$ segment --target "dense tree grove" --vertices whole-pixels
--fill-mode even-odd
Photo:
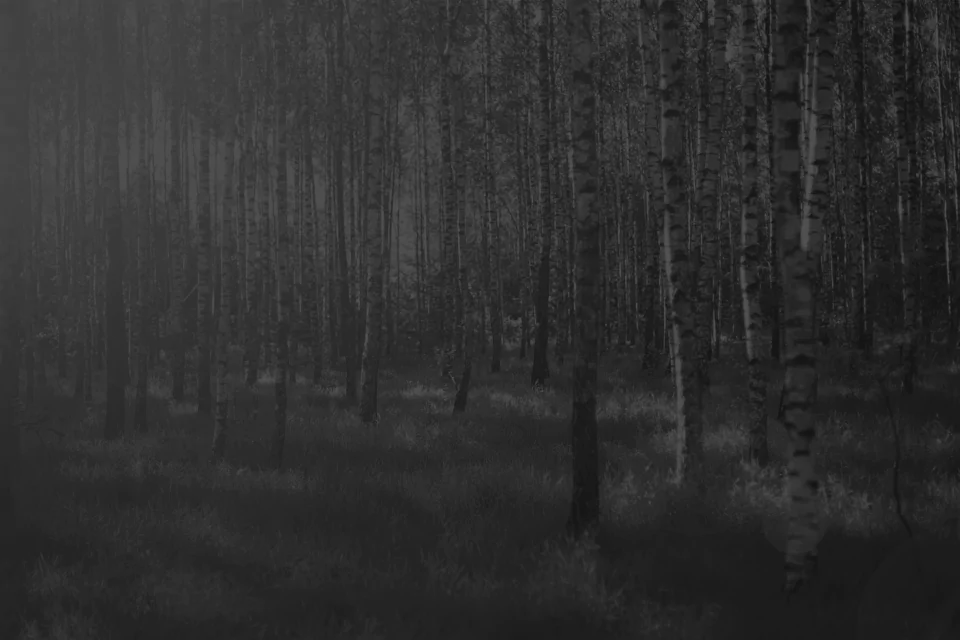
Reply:
[[[499,373],[507,359],[530,360],[529,383],[538,390],[567,372],[572,408],[573,494],[567,528],[579,537],[600,523],[597,398],[600,354],[621,353],[673,380],[676,415],[676,482],[705,492],[704,406],[720,351],[732,349],[749,370],[749,458],[767,466],[767,387],[777,378],[782,423],[789,434],[790,528],[786,546],[786,589],[793,592],[816,567],[818,480],[813,457],[818,352],[826,343],[844,347],[852,371],[894,346],[901,356],[903,393],[915,390],[921,349],[956,342],[960,328],[960,7],[955,0],[701,0],[362,0],[164,0],[73,2],[11,0],[0,3],[0,358],[0,522],[8,522],[18,449],[14,407],[29,406],[53,369],[89,406],[93,377],[106,372],[105,440],[150,430],[148,378],[168,379],[171,402],[191,398],[212,427],[212,459],[221,461],[229,449],[236,393],[269,372],[275,381],[275,424],[269,444],[273,465],[283,466],[290,388],[299,373],[316,383],[333,370],[364,423],[377,425],[381,359],[402,353],[431,357],[453,392],[452,411],[466,412],[473,368]]]

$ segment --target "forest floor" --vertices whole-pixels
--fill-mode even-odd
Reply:
[[[378,426],[364,426],[343,404],[334,374],[319,388],[302,383],[291,392],[284,472],[267,469],[273,412],[272,380],[260,380],[255,398],[240,394],[232,409],[227,461],[215,467],[208,462],[213,420],[196,416],[195,405],[169,405],[161,382],[150,382],[150,432],[109,443],[100,440],[103,392],[96,388],[94,416],[81,421],[82,405],[60,389],[41,392],[39,405],[57,417],[52,423],[24,429],[21,492],[27,585],[21,640],[362,639],[662,638],[667,639],[912,638],[960,580],[960,544],[935,534],[960,512],[960,374],[956,365],[928,366],[915,395],[890,397],[901,439],[903,504],[915,538],[909,539],[892,506],[894,443],[888,409],[876,381],[821,373],[818,461],[826,486],[821,505],[827,532],[820,545],[820,576],[789,604],[782,595],[782,428],[769,428],[773,463],[762,472],[744,462],[747,407],[745,373],[740,366],[717,364],[706,406],[705,446],[711,489],[703,502],[672,483],[674,407],[668,380],[641,373],[630,355],[604,358],[599,405],[603,525],[596,542],[573,544],[562,537],[570,496],[568,371],[555,371],[547,390],[530,390],[527,364],[507,358],[505,372],[490,376],[479,363],[466,415],[451,417],[452,390],[429,363],[384,363]],[[780,387],[770,384],[773,406]]]

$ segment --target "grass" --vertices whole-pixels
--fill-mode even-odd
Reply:
[[[960,508],[957,474],[960,446],[954,431],[959,399],[940,388],[921,388],[914,398],[894,398],[903,440],[902,499],[917,536],[909,543],[891,503],[893,442],[886,409],[869,382],[823,374],[820,384],[819,457],[825,486],[821,504],[824,523],[819,579],[790,604],[781,595],[784,502],[781,476],[786,434],[771,426],[772,465],[763,471],[745,463],[746,386],[739,368],[719,364],[707,402],[705,442],[710,489],[704,501],[672,482],[674,407],[666,380],[637,376],[635,368],[605,363],[599,404],[604,526],[596,539],[574,543],[561,536],[570,496],[567,373],[556,373],[547,389],[530,390],[523,364],[510,361],[501,375],[478,373],[466,415],[450,416],[453,391],[428,364],[389,363],[381,384],[380,423],[366,426],[343,406],[343,383],[331,371],[317,388],[302,382],[292,390],[284,471],[267,469],[273,411],[271,379],[261,378],[254,395],[239,391],[232,402],[227,461],[217,466],[208,463],[212,421],[195,415],[196,404],[169,405],[164,381],[150,380],[150,432],[109,443],[99,439],[103,391],[97,388],[91,416],[57,390],[40,399],[57,416],[58,436],[46,436],[42,425],[24,436],[21,496],[28,589],[20,640],[194,639],[207,638],[293,639],[670,638],[884,638],[924,623],[960,576],[960,555],[937,532]],[[944,364],[932,377],[952,376],[955,390],[958,368]]]

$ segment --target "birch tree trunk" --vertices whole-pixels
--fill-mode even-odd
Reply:
[[[801,111],[800,80],[804,63],[805,41],[803,30],[806,7],[804,0],[779,0],[777,33],[774,56],[774,118],[775,208],[782,260],[781,267],[784,290],[785,361],[786,367],[783,395],[784,424],[789,438],[788,483],[790,500],[785,567],[785,592],[792,593],[813,576],[816,565],[816,544],[820,534],[816,505],[818,484],[811,447],[815,436],[815,428],[812,410],[816,370],[816,357],[812,332],[813,295],[808,243],[802,233],[800,173],[801,169],[800,141]]]
[[[684,76],[684,64],[680,32],[682,20],[678,2],[674,0],[659,0],[661,99],[661,164],[665,196],[664,219],[664,261],[668,275],[668,298],[673,340],[673,367],[676,389],[677,430],[676,479],[680,482],[689,481],[698,487],[702,481],[702,434],[701,387],[697,366],[698,345],[690,287],[696,282],[692,277],[688,246],[687,194],[685,156],[683,145],[683,115],[681,106]]]
[[[760,284],[759,267],[761,256],[759,240],[759,214],[757,132],[757,98],[756,31],[756,0],[744,0],[742,30],[742,98],[743,106],[741,235],[740,280],[744,319],[746,356],[749,370],[750,433],[749,458],[763,467],[769,463],[766,408],[767,382],[761,362],[763,358],[761,344],[763,317],[760,302]]]

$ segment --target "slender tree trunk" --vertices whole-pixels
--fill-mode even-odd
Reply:
[[[660,273],[663,237],[664,187],[660,165],[661,141],[659,127],[659,112],[658,89],[659,81],[658,62],[659,56],[656,39],[656,19],[650,6],[643,12],[648,26],[639,28],[642,38],[641,55],[643,59],[645,100],[644,107],[644,138],[645,142],[644,165],[648,207],[646,225],[647,276],[645,341],[642,367],[649,370],[655,369],[659,363],[659,349],[655,342],[657,333],[655,325],[660,305]]]
[[[181,151],[182,131],[182,120],[184,111],[182,87],[183,78],[182,45],[181,0],[170,0],[170,43],[174,79],[169,103],[170,141],[170,239],[171,323],[169,332],[173,339],[172,351],[170,355],[172,384],[171,397],[175,402],[183,402],[184,396],[185,359],[184,300],[187,293],[183,264],[185,253],[185,222],[188,218],[182,213],[188,200],[182,185]]]
[[[454,382],[452,372],[453,361],[456,350],[456,339],[450,325],[455,324],[455,290],[457,286],[457,233],[458,227],[456,174],[452,149],[454,135],[451,112],[450,89],[452,73],[453,25],[449,7],[447,7],[446,24],[446,43],[441,62],[440,81],[440,107],[439,112],[441,143],[441,157],[443,165],[444,223],[443,248],[444,252],[444,263],[442,267],[443,312],[446,328],[441,359],[441,376],[449,378]]]
[[[288,62],[289,53],[286,32],[286,11],[281,7],[273,18],[273,35],[276,52],[276,75],[278,80],[277,101],[278,127],[277,164],[278,168],[276,190],[277,218],[277,283],[278,293],[276,345],[277,370],[275,380],[275,425],[271,448],[271,456],[275,467],[279,470],[282,466],[285,441],[288,403],[287,388],[289,365],[289,330],[292,299],[288,268],[291,245],[289,238],[289,217],[287,197],[287,163],[289,140],[287,110],[287,99],[289,91]]]
[[[259,311],[262,305],[260,284],[263,279],[260,233],[260,221],[257,212],[257,151],[254,133],[256,129],[257,116],[251,88],[245,84],[241,89],[245,97],[241,109],[242,125],[239,132],[243,137],[242,178],[245,188],[244,208],[245,230],[245,285],[246,293],[245,324],[246,340],[244,358],[245,384],[251,397],[257,380],[260,344],[260,325],[258,321]],[[244,71],[253,67],[252,36],[256,27],[251,24],[244,24],[245,35],[243,48],[242,63]]]
[[[451,83],[453,88],[453,106],[452,113],[457,115],[453,129],[454,163],[456,174],[456,236],[455,253],[453,261],[456,266],[455,303],[455,338],[456,352],[463,362],[459,380],[455,380],[456,392],[453,407],[453,413],[465,412],[472,374],[472,366],[475,337],[472,316],[474,308],[468,270],[466,220],[466,169],[467,165],[466,146],[463,140],[467,129],[464,98],[463,63],[459,61],[459,50],[453,48],[452,52],[456,61],[452,66],[454,73]],[[451,23],[451,42],[455,41],[455,24]]]
[[[267,132],[267,123],[273,110],[272,99],[264,98],[257,119],[259,134],[256,142],[259,181],[258,198],[258,219],[261,232],[259,242],[261,259],[259,267],[260,279],[258,285],[259,298],[257,323],[258,327],[258,337],[257,358],[258,362],[262,351],[264,368],[269,369],[275,351],[273,334],[270,326],[272,314],[276,311],[275,282],[273,266],[275,255],[273,249],[275,230],[270,211],[270,199],[271,187]],[[254,420],[258,414],[258,405],[254,405]],[[248,382],[251,386],[250,374],[248,369]]]
[[[198,221],[197,288],[197,393],[198,413],[209,416],[212,411],[211,381],[212,287],[212,228],[210,148],[215,140],[212,87],[209,83],[202,91],[204,95],[203,132],[200,151],[198,185],[199,194]],[[201,69],[208,79],[212,79],[211,47],[212,31],[212,0],[206,0],[202,10],[201,45]]]
[[[539,47],[539,74],[540,124],[538,144],[538,151],[540,166],[539,200],[541,217],[540,238],[540,253],[537,271],[537,289],[535,303],[535,311],[537,324],[531,373],[531,385],[543,385],[549,377],[549,364],[547,358],[549,331],[550,273],[553,227],[550,142],[552,129],[550,67],[550,52],[552,29],[552,0],[541,0],[541,29]]]
[[[768,255],[771,267],[769,271],[769,292],[766,297],[768,302],[766,306],[771,328],[770,358],[775,362],[781,363],[781,348],[783,340],[782,313],[782,291],[779,265],[780,257],[776,216],[773,212],[773,192],[774,170],[773,152],[775,133],[773,122],[774,87],[773,66],[773,51],[777,21],[777,2],[770,2],[767,9],[765,29],[767,34],[765,55],[766,95],[766,125],[767,142],[766,149],[767,159],[766,202],[768,209]]]
[[[689,482],[698,487],[702,485],[702,408],[701,385],[697,367],[698,344],[689,287],[694,284],[691,260],[688,251],[688,229],[685,155],[683,145],[683,119],[681,106],[684,69],[680,32],[682,17],[676,0],[659,0],[661,91],[662,170],[665,188],[664,243],[665,262],[669,275],[669,300],[674,350],[673,359],[676,390],[677,422],[677,445],[676,476],[678,481]]]
[[[318,220],[314,191],[315,187],[313,142],[312,110],[309,79],[310,71],[307,59],[309,22],[309,9],[302,9],[300,18],[301,66],[300,73],[303,86],[300,93],[301,103],[301,139],[303,147],[304,186],[301,197],[301,207],[303,223],[303,288],[309,329],[311,361],[313,366],[312,378],[315,385],[321,381],[323,367],[322,352],[322,336],[320,314],[320,293],[318,283],[316,259],[317,253],[317,232]]]
[[[812,331],[813,290],[807,246],[802,236],[800,131],[801,121],[800,81],[805,49],[803,27],[806,10],[805,0],[779,0],[777,34],[774,50],[774,120],[775,140],[773,156],[776,178],[774,203],[780,242],[782,279],[785,295],[784,317],[785,333],[784,351],[786,370],[782,401],[784,422],[790,441],[788,471],[790,500],[785,569],[785,591],[794,593],[804,581],[812,577],[816,561],[816,544],[819,537],[819,526],[816,509],[818,485],[811,448],[815,433],[812,409],[816,359]]]
[[[814,96],[810,127],[812,165],[811,194],[809,204],[801,222],[801,241],[807,252],[809,276],[813,287],[812,310],[808,329],[814,350],[818,343],[818,321],[819,301],[821,297],[822,279],[819,274],[822,257],[824,231],[823,222],[830,205],[829,163],[833,153],[833,138],[834,82],[835,78],[834,57],[836,34],[837,0],[817,4],[814,14],[816,47]],[[872,333],[872,322],[868,312],[866,325],[869,340]],[[867,207],[863,207],[860,212],[867,228]],[[817,386],[815,381],[813,395],[816,401]],[[867,310],[871,306],[868,295]],[[869,240],[867,244],[869,254]]]
[[[531,254],[533,241],[532,229],[533,225],[529,222],[532,218],[528,205],[528,187],[526,175],[526,166],[525,147],[523,143],[521,120],[521,110],[518,106],[515,137],[516,141],[517,178],[518,190],[517,196],[518,206],[518,232],[520,249],[518,257],[522,264],[523,271],[519,275],[520,283],[521,323],[519,353],[519,359],[524,360],[526,356],[529,327],[529,316],[527,308],[530,295],[531,277],[530,279],[529,259],[525,260],[523,256]]]
[[[743,5],[742,42],[741,47],[743,80],[742,89],[743,114],[741,235],[740,280],[744,319],[746,356],[749,370],[750,430],[749,457],[763,468],[768,462],[766,400],[767,382],[762,363],[761,335],[763,319],[760,303],[760,289],[759,266],[761,255],[759,240],[759,196],[757,187],[759,170],[757,148],[757,108],[756,21],[756,0],[745,0]]]
[[[872,313],[872,282],[870,258],[869,194],[871,169],[869,159],[867,108],[865,96],[866,89],[863,35],[863,0],[850,0],[852,41],[851,45],[855,58],[855,76],[856,126],[857,130],[855,143],[858,169],[856,191],[858,207],[855,224],[856,234],[850,241],[857,244],[854,253],[856,260],[852,267],[855,271],[852,275],[851,281],[854,288],[855,324],[857,331],[858,348],[867,356],[871,349],[873,328]]]
[[[120,436],[124,429],[126,356],[124,345],[126,334],[124,311],[123,276],[125,267],[122,213],[120,203],[119,171],[119,87],[121,76],[119,41],[119,12],[117,0],[103,0],[102,27],[104,71],[102,89],[102,179],[104,206],[103,216],[107,239],[106,309],[107,363],[107,392],[104,437],[109,440]]]
[[[377,421],[378,383],[381,349],[381,335],[383,315],[384,255],[384,192],[382,180],[384,171],[384,146],[383,45],[383,13],[381,8],[372,12],[370,31],[371,53],[368,82],[368,131],[370,147],[367,159],[366,222],[365,242],[366,246],[366,310],[365,335],[362,361],[361,382],[360,417],[364,423],[373,423]]]
[[[706,132],[703,151],[704,163],[700,178],[699,201],[698,205],[702,237],[696,299],[697,328],[700,333],[698,363],[698,374],[704,387],[709,386],[710,329],[715,309],[713,297],[718,281],[718,242],[716,229],[719,216],[720,196],[720,178],[722,147],[721,133],[723,118],[726,80],[727,0],[714,0],[715,21],[713,32],[709,80],[709,100],[706,111]]]
[[[82,5],[78,2],[78,18],[79,24],[76,66],[77,84],[77,143],[74,168],[76,180],[74,194],[76,201],[76,212],[80,231],[74,239],[77,256],[75,266],[78,272],[76,281],[80,284],[76,293],[79,311],[75,326],[77,350],[75,358],[75,377],[74,394],[77,399],[84,397],[85,390],[91,386],[87,373],[90,347],[87,343],[87,326],[93,310],[89,304],[89,292],[92,286],[90,269],[87,264],[88,254],[92,248],[88,246],[88,237],[91,232],[93,216],[87,203],[86,188],[87,71],[87,44],[84,26],[85,16]]]
[[[39,283],[40,265],[40,248],[42,229],[43,195],[43,171],[42,154],[38,154],[38,161],[36,166],[37,184],[36,211],[33,210],[32,189],[32,175],[27,161],[28,183],[31,197],[30,220],[30,227],[24,227],[22,234],[23,239],[31,248],[31,253],[24,261],[24,278],[28,289],[25,298],[27,309],[27,316],[24,346],[25,386],[24,405],[31,408],[35,402],[36,387],[40,386],[39,373],[45,365],[43,356],[38,350],[37,332],[42,320],[39,307],[40,299]],[[37,137],[41,138],[42,132],[40,125],[40,110],[36,108]]]
[[[29,123],[30,69],[30,49],[28,37],[31,27],[29,3],[25,0],[0,4],[0,58],[5,62],[0,67],[0,123],[0,199],[4,204],[0,217],[0,637],[17,638],[26,599],[23,553],[20,543],[16,490],[20,468],[20,429],[18,423],[20,318],[17,312],[23,301],[20,277],[23,260],[24,223],[32,217],[29,162],[24,161],[30,154]]]
[[[65,155],[69,160],[70,154],[64,152],[62,141],[63,118],[61,118],[63,97],[61,92],[54,105],[54,122],[56,127],[54,143],[55,159],[55,216],[56,232],[57,288],[61,300],[59,308],[62,315],[57,321],[57,342],[56,353],[58,381],[66,379],[68,375],[66,318],[67,309],[64,307],[68,304],[70,285],[69,279],[70,275],[66,249],[67,223],[64,213],[65,205],[63,196],[64,180],[61,167]],[[57,64],[61,63],[61,47],[57,46]]]
[[[349,248],[346,242],[346,200],[343,164],[344,130],[346,123],[346,117],[343,108],[343,100],[345,65],[345,45],[344,18],[347,0],[339,0],[337,7],[338,31],[337,44],[338,48],[336,70],[337,75],[336,108],[338,127],[336,149],[334,156],[335,181],[337,194],[339,276],[341,316],[340,323],[343,349],[345,353],[345,366],[346,382],[345,393],[346,401],[351,404],[356,403],[358,397],[357,392],[355,326],[355,308],[350,291],[350,273],[347,257]]]
[[[894,88],[897,118],[898,149],[897,166],[897,203],[902,281],[903,328],[908,337],[905,356],[906,369],[903,381],[904,393],[912,393],[915,373],[916,325],[916,306],[915,274],[913,262],[915,217],[919,212],[915,211],[913,163],[913,143],[909,118],[917,116],[910,109],[912,99],[908,94],[908,88],[911,84],[911,51],[910,42],[911,30],[910,0],[898,0],[894,16],[893,35],[893,60]]]
[[[502,289],[500,273],[500,226],[498,208],[495,202],[496,178],[493,160],[493,131],[490,114],[492,95],[492,44],[489,0],[484,0],[484,140],[485,168],[484,183],[485,191],[486,225],[489,233],[486,261],[488,292],[488,303],[490,311],[491,349],[490,373],[498,373],[501,368],[502,342]]]
[[[234,320],[234,289],[237,278],[234,256],[235,250],[234,244],[235,194],[233,181],[235,150],[237,138],[236,121],[227,124],[224,145],[223,165],[225,177],[222,208],[222,224],[220,238],[222,253],[222,274],[220,280],[220,300],[216,341],[216,354],[217,364],[214,431],[212,446],[212,460],[217,461],[222,459],[225,453],[229,403],[232,393],[229,375],[229,354],[230,330]],[[236,91],[229,91],[228,95],[233,99],[237,99]]]
[[[582,536],[598,527],[600,517],[598,439],[596,408],[597,385],[598,333],[597,311],[599,306],[597,290],[601,264],[599,246],[599,213],[597,209],[598,174],[599,162],[597,151],[595,88],[593,74],[596,58],[592,40],[592,28],[594,5],[590,0],[568,0],[568,27],[570,47],[572,110],[572,138],[574,146],[574,175],[577,221],[577,317],[576,355],[573,378],[573,406],[571,426],[573,462],[573,490],[567,528],[574,536]]]
[[[139,6],[137,11],[138,33],[138,65],[142,76],[144,105],[141,109],[139,129],[139,138],[138,207],[137,228],[138,260],[137,269],[139,305],[137,317],[137,369],[134,417],[134,429],[141,434],[147,430],[147,392],[151,341],[149,333],[150,328],[151,288],[149,271],[152,239],[150,225],[153,216],[150,187],[150,165],[147,159],[150,135],[148,127],[152,126],[152,111],[150,104],[152,89],[145,50],[149,43],[148,13]]]

